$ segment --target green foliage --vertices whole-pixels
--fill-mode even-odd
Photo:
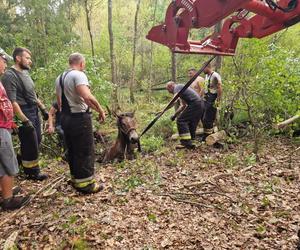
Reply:
[[[161,137],[165,139],[170,138],[176,131],[176,123],[171,121],[169,117],[166,115],[167,116],[163,116],[152,129],[151,134],[152,134],[156,137]]]
[[[143,137],[142,141],[142,145],[143,151],[148,152],[146,153],[154,152],[160,149],[164,144],[164,139],[162,137],[150,136],[148,137]]]

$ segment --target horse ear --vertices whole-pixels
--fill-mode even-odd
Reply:
[[[112,113],[116,118],[120,118],[120,116],[114,111],[112,111]]]

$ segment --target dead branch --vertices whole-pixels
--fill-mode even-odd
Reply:
[[[53,180],[53,181],[42,187],[32,196],[30,198],[29,202],[27,204],[16,211],[8,216],[7,218],[0,223],[0,228],[9,221],[21,212],[24,208],[28,206],[31,201],[35,198],[42,192],[50,187],[51,188],[52,188],[66,178],[64,177],[66,176],[62,175],[61,176]]]
[[[232,174],[228,173],[220,173],[222,174],[217,174],[213,176],[208,180],[203,182],[204,181],[196,181],[192,183],[188,184],[185,184],[184,187],[187,188],[195,186],[202,186],[208,184],[212,184],[210,185],[217,186],[217,187],[219,186],[215,183],[211,181],[217,181],[217,179],[220,179],[225,177],[229,177],[233,176]]]
[[[300,115],[295,115],[295,116],[275,125],[274,127],[277,129],[280,129],[285,127],[290,124],[294,122],[298,119],[300,118]]]
[[[194,196],[203,196],[207,195],[212,194],[218,195],[226,197],[232,201],[233,201],[232,197],[229,196],[223,193],[215,191],[210,191],[208,192],[201,192],[191,193],[179,192],[171,193],[171,195],[179,195]]]

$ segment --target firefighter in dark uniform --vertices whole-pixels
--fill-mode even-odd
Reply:
[[[177,126],[181,145],[176,148],[184,148],[191,149],[196,148],[192,141],[195,139],[197,126],[203,115],[204,105],[203,101],[197,92],[190,87],[179,95],[181,104],[179,108],[177,109],[175,113],[171,118],[174,121],[177,117]],[[180,84],[176,84],[173,82],[168,82],[167,85],[167,89],[169,93],[176,95],[185,85]]]
[[[58,108],[61,112],[61,123],[64,134],[65,141],[68,152],[67,156],[70,169],[71,177],[70,183],[74,188],[80,192],[87,194],[99,192],[103,189],[103,186],[97,183],[94,176],[94,142],[92,126],[92,118],[90,110],[91,109],[95,110],[99,115],[99,121],[102,122],[105,120],[105,114],[103,109],[95,97],[91,94],[90,85],[88,79],[84,72],[85,66],[85,58],[79,53],[70,54],[69,61],[69,69],[62,73],[56,80],[56,92],[58,104]]]
[[[205,108],[202,123],[203,121],[204,133],[204,134],[201,140],[205,140],[207,136],[208,136],[214,132],[213,128],[217,113],[217,107],[220,102],[222,94],[222,85],[221,76],[216,72],[212,70],[212,66],[210,64],[205,68],[204,73],[206,74],[205,83],[205,87],[202,91],[201,96],[204,96],[204,104]]]
[[[32,62],[31,59],[31,52],[25,48],[16,48],[13,53],[13,57],[15,64],[4,73],[2,81],[8,96],[13,106],[14,111],[16,115],[22,123],[22,126],[20,126],[18,135],[21,143],[21,161],[26,178],[29,179],[41,181],[47,179],[48,175],[40,173],[39,160],[39,148],[41,141],[41,125],[38,110],[40,109],[44,121],[48,119],[48,114],[45,107],[38,98],[34,89],[35,85],[29,74]]]

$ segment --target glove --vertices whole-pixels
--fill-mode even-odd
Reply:
[[[34,131],[34,127],[31,121],[29,120],[22,122],[23,128],[27,131],[29,132]]]
[[[47,109],[41,109],[41,113],[44,121],[47,121],[49,119],[49,115],[47,111],[45,110]]]
[[[175,121],[177,116],[175,115],[173,115],[170,117],[171,121]]]

